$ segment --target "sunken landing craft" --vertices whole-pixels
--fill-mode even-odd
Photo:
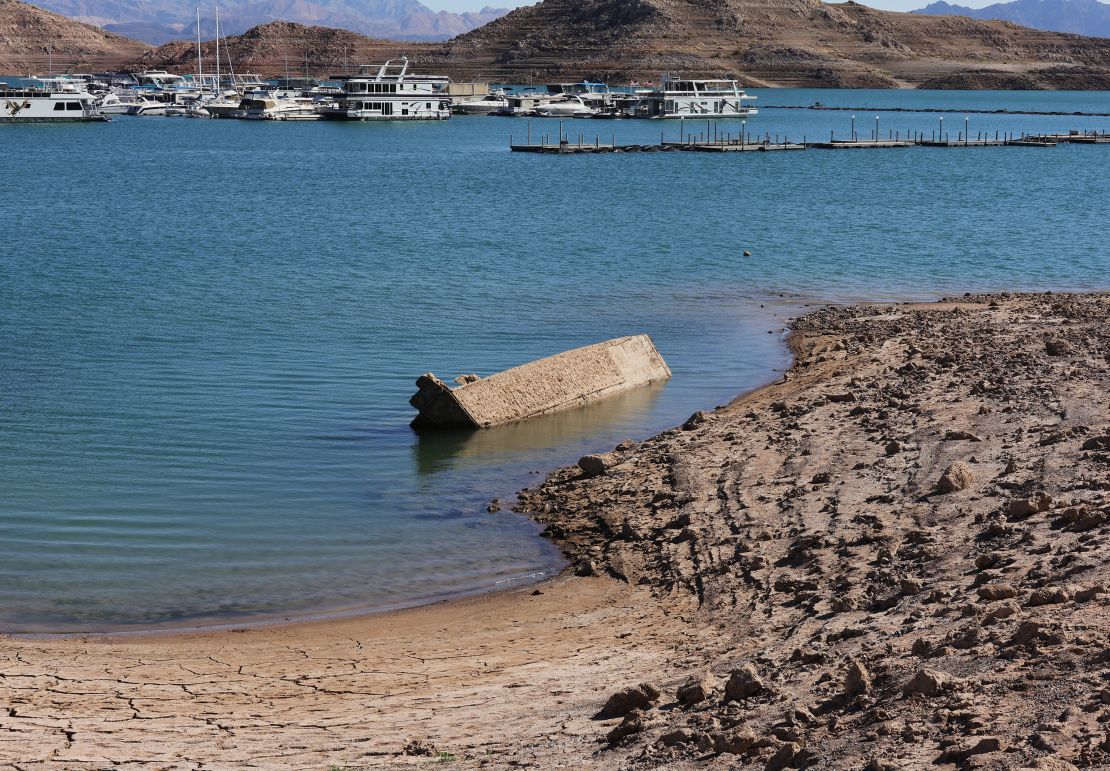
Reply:
[[[416,380],[418,391],[409,401],[420,413],[412,422],[413,427],[485,428],[581,406],[671,377],[671,371],[649,337],[643,334],[615,339],[575,349],[541,359],[482,378],[472,375],[464,375],[457,379],[458,387],[452,388],[433,374],[427,373]]]

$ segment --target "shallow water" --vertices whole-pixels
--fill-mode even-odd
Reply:
[[[1110,146],[727,155],[667,154],[551,158],[508,153],[509,135],[524,138],[527,120],[474,117],[437,124],[291,124],[130,117],[91,126],[3,126],[0,199],[7,226],[0,248],[0,630],[63,631],[186,625],[396,606],[495,586],[558,568],[559,557],[529,521],[506,510],[516,490],[539,479],[535,474],[631,436],[643,437],[772,378],[788,361],[781,343],[784,315],[806,300],[893,299],[986,289],[1106,288],[1110,283],[1110,243],[1101,212]],[[482,374],[571,347],[638,331],[650,333],[676,374],[672,381],[592,408],[482,433],[419,437],[408,428],[413,380],[422,372]],[[942,106],[1110,111],[1106,93],[833,92],[757,91],[762,103]],[[848,133],[850,115],[768,108],[746,128],[797,137]],[[1110,119],[971,115],[971,131],[1110,130]],[[679,133],[677,122],[564,121],[564,131],[640,143]],[[933,130],[934,113],[880,113],[880,131]],[[533,120],[532,133],[558,132],[557,121]],[[505,510],[485,510],[495,496]]]

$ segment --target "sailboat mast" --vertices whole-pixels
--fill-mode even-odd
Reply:
[[[220,40],[219,17],[218,5],[215,9],[215,48],[216,70],[216,88],[218,93],[222,90],[220,72]]]
[[[198,6],[196,10],[197,28],[197,65],[198,85],[202,92],[204,88],[203,83],[203,70],[202,55],[201,32],[200,7]]]

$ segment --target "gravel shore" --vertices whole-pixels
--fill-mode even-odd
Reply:
[[[830,307],[797,319],[790,340],[796,362],[783,379],[642,443],[632,441],[555,474],[521,496],[518,509],[542,521],[572,562],[565,575],[537,587],[378,616],[247,630],[124,638],[0,639],[0,767],[30,769],[157,768],[390,768],[443,763],[455,768],[897,769],[930,767],[1071,769],[1110,765],[1110,293],[966,296],[930,304]]]

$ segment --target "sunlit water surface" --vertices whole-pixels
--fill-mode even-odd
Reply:
[[[560,567],[559,556],[530,521],[507,510],[516,492],[546,470],[629,437],[641,438],[767,381],[788,363],[781,335],[786,316],[808,301],[921,297],[974,290],[1104,288],[1110,283],[1104,204],[1110,147],[831,152],[543,157],[509,153],[509,139],[558,132],[558,122],[472,117],[436,124],[268,123],[125,117],[109,124],[0,126],[0,208],[6,221],[0,247],[0,631],[81,631],[222,623],[391,607],[500,586]],[[582,344],[641,331],[651,334],[674,371],[673,381],[592,408],[480,433],[421,437],[408,428],[413,380],[422,372],[483,374]],[[1110,111],[1108,93],[841,92],[756,90],[762,105],[844,104],[876,111],[856,114],[857,132],[926,131],[938,126],[937,113],[879,113],[883,106]],[[765,109],[744,130],[811,138],[850,131],[847,113]],[[565,121],[564,132],[597,141],[646,142],[679,135],[675,121]],[[971,131],[1110,130],[1110,119],[974,114]]]

